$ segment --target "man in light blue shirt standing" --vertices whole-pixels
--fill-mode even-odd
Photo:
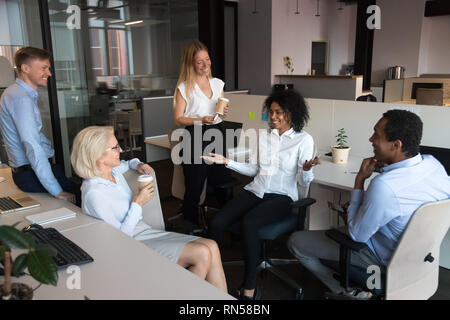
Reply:
[[[352,252],[351,260],[353,265],[366,269],[371,265],[378,265],[383,272],[389,262],[401,236],[414,212],[423,204],[450,198],[450,179],[441,163],[430,155],[420,155],[419,150],[423,124],[419,117],[414,113],[403,110],[388,110],[374,127],[374,132],[369,140],[373,145],[374,157],[364,159],[355,180],[348,212],[346,230],[354,241],[365,243],[368,247],[360,253]],[[344,290],[333,276],[334,271],[322,264],[319,259],[339,261],[339,244],[325,236],[325,231],[301,231],[293,234],[289,240],[288,247],[304,266],[312,272],[335,293],[343,292]],[[364,191],[364,183],[373,173],[377,168],[381,173],[371,181],[367,191]]]
[[[22,190],[26,192],[48,192],[57,198],[80,204],[80,188],[66,177],[59,165],[51,164],[49,160],[54,156],[54,151],[51,146],[51,142],[40,132],[42,125],[41,115],[37,105],[38,97],[38,87],[46,87],[48,79],[51,75],[50,68],[50,55],[46,50],[30,47],[26,47],[17,51],[15,55],[15,62],[18,74],[18,78],[15,83],[6,89],[0,100],[0,129],[6,146],[9,164],[12,169],[14,182]]]

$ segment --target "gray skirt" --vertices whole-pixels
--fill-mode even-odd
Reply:
[[[150,228],[144,231],[142,231],[137,235],[133,237],[159,253],[170,260],[176,263],[177,262],[186,243],[194,241],[200,238],[195,236],[160,230]]]

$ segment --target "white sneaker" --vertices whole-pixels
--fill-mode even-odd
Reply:
[[[362,300],[368,300],[372,299],[373,295],[371,292],[368,292],[357,289],[353,289],[355,290],[348,291],[344,291],[341,293],[345,296],[346,296],[351,299]]]

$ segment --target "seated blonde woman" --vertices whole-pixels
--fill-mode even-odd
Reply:
[[[140,241],[169,259],[186,268],[195,274],[223,291],[228,292],[219,249],[215,241],[194,236],[153,229],[142,220],[142,206],[154,197],[154,186],[153,182],[133,194],[122,174],[128,170],[136,170],[143,174],[149,174],[153,171],[150,166],[141,162],[137,158],[127,161],[120,161],[120,155],[121,149],[115,136],[112,127],[91,126],[84,129],[78,133],[74,140],[71,158],[72,165],[76,173],[84,179],[81,189],[82,195],[82,209],[85,214],[101,219],[130,236]]]

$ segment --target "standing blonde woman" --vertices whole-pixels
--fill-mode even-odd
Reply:
[[[78,133],[74,140],[71,162],[76,174],[85,179],[81,187],[82,197],[82,209],[85,214],[101,219],[130,236],[142,242],[167,258],[185,268],[227,293],[227,287],[219,250],[217,244],[212,240],[161,230],[153,229],[142,220],[142,206],[154,197],[154,186],[153,182],[133,194],[122,174],[131,169],[144,174],[151,174],[153,170],[149,165],[141,162],[137,158],[127,161],[120,161],[120,155],[121,149],[114,134],[112,127],[91,126],[84,129]]]
[[[185,220],[198,225],[198,204],[205,180],[208,177],[208,184],[212,186],[231,180],[230,171],[222,164],[207,165],[201,157],[206,146],[214,141],[203,141],[202,137],[209,130],[221,130],[223,137],[223,147],[214,152],[225,155],[225,129],[222,122],[228,112],[228,107],[224,109],[224,114],[214,120],[214,116],[218,99],[224,96],[224,81],[212,77],[211,68],[211,61],[206,46],[199,41],[192,41],[185,46],[182,58],[180,74],[174,96],[174,121],[177,126],[184,126],[190,135],[191,143],[191,156],[183,159],[182,165],[185,178],[185,193],[183,203],[183,212]],[[194,126],[201,127],[200,134],[194,135]],[[223,205],[226,199],[221,198],[221,194],[217,194],[220,205]],[[201,150],[196,150],[194,144],[201,146]]]

